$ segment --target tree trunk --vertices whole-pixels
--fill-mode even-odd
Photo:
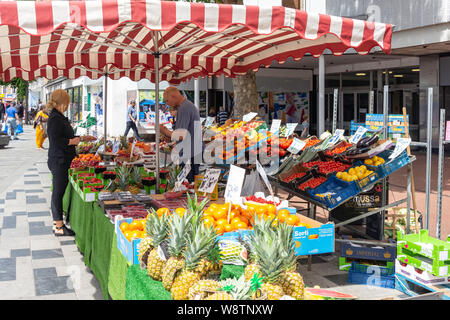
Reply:
[[[234,97],[234,101],[233,118],[238,119],[242,119],[242,116],[248,113],[253,112],[258,112],[258,96],[256,84],[256,75],[253,71],[249,70],[247,74],[242,76],[238,76],[233,79]]]

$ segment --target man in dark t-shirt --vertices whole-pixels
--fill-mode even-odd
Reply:
[[[164,93],[164,98],[167,105],[177,109],[177,113],[175,125],[175,131],[171,131],[163,125],[160,125],[160,133],[164,134],[177,142],[176,150],[178,151],[181,163],[185,164],[190,160],[191,166],[191,170],[187,177],[188,182],[193,184],[195,175],[198,175],[199,171],[199,167],[202,161],[202,155],[204,147],[202,138],[202,134],[199,110],[193,103],[185,98],[177,88],[173,87],[168,87]]]

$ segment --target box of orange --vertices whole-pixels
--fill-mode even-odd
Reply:
[[[127,260],[129,265],[135,264],[139,264],[138,258],[139,250],[139,246],[142,239],[140,238],[132,238],[131,241],[127,239],[120,228],[120,226],[123,222],[127,222],[129,224],[133,223],[133,218],[122,218],[119,216],[115,216],[115,229],[117,241],[117,246],[119,250]]]
[[[335,237],[334,223],[323,224],[317,221],[302,215],[296,214],[300,221],[301,226],[294,227],[293,234],[293,238],[295,246],[296,255],[298,256],[329,253],[334,252]]]

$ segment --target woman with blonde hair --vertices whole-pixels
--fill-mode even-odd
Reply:
[[[65,90],[59,89],[52,93],[46,107],[49,114],[47,128],[47,132],[49,141],[48,162],[48,166],[53,176],[52,183],[51,209],[54,222],[54,232],[55,236],[75,236],[74,232],[65,226],[63,219],[62,201],[68,182],[68,170],[72,161],[76,155],[75,147],[82,141],[89,141],[97,139],[91,136],[80,137],[75,135],[72,127],[68,119],[63,114],[68,108],[70,101],[70,97]]]

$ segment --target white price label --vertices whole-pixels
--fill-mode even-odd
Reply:
[[[298,124],[299,123],[287,123],[286,126],[286,132],[285,137],[288,137],[293,134]]]
[[[206,119],[205,126],[206,127],[210,127],[214,122],[215,118],[213,117],[208,116]]]
[[[354,135],[350,138],[349,142],[353,144],[357,144],[361,139],[367,131],[368,129],[364,127],[361,126],[360,125]]]
[[[175,184],[174,190],[175,192],[179,191],[182,184],[191,170],[191,168],[190,159],[185,165],[182,170],[177,177],[177,180]]]
[[[288,151],[293,154],[297,154],[303,149],[306,144],[307,143],[303,141],[296,138],[294,138],[293,141],[287,150]]]
[[[335,145],[340,139],[343,135],[345,131],[344,129],[337,129],[332,137],[329,142],[329,146]]]
[[[199,192],[203,192],[209,194],[213,192],[216,185],[218,181],[221,171],[220,169],[207,169],[201,184],[198,190]]]
[[[398,156],[409,146],[411,142],[411,138],[398,138],[396,142],[396,144],[395,148],[393,152],[389,157],[389,159],[393,160],[394,159]]]
[[[134,152],[135,146],[137,141],[135,140],[132,145],[131,151],[130,154],[130,160],[132,157]]]
[[[241,191],[245,176],[245,169],[232,165],[230,165],[230,170],[226,187],[224,196],[225,200],[225,202],[228,202],[232,200],[232,199],[236,199],[240,198]]]
[[[113,153],[118,153],[120,144],[118,140],[116,140],[113,145]]]
[[[252,112],[250,113],[249,113],[243,116],[243,120],[244,122],[248,122],[252,120],[252,119],[256,117],[257,113],[253,112]]]
[[[105,145],[104,144],[100,146],[97,150],[96,154],[97,156],[100,152],[104,152],[105,150]]]
[[[86,193],[85,196],[85,202],[91,202],[95,201],[95,197],[97,195],[94,193]]]
[[[274,133],[278,132],[281,124],[281,120],[279,119],[274,119],[272,122],[272,124],[270,130],[271,133]]]
[[[257,170],[261,176],[269,191],[272,197],[273,200],[274,196],[272,188],[268,179],[266,173],[264,169],[259,162],[259,161],[256,160],[256,168]]]

